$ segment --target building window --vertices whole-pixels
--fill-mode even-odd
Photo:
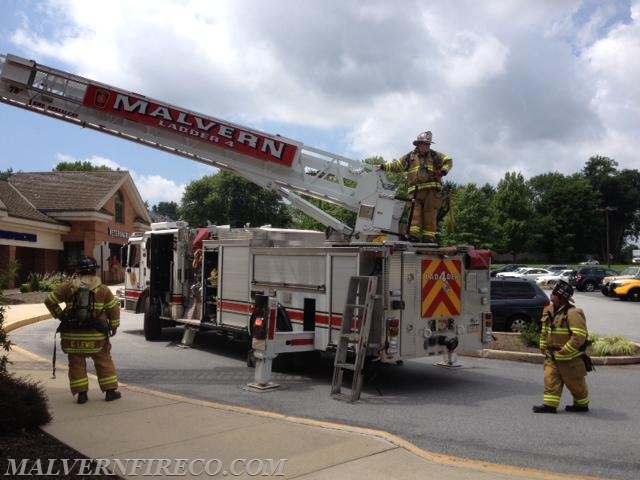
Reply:
[[[125,223],[124,212],[124,197],[122,193],[118,191],[115,196],[115,221],[118,223],[123,224]]]

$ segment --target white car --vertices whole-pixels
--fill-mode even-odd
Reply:
[[[632,263],[635,264],[640,264],[640,257],[635,257],[632,259]]]
[[[530,267],[524,267],[512,272],[508,272],[500,273],[495,276],[500,277],[517,277],[526,278],[532,280],[536,280],[537,277],[544,275],[550,275],[553,273],[550,271],[542,268]]]
[[[536,283],[541,286],[548,286],[555,285],[560,279],[568,283],[570,278],[573,273],[573,269],[567,269],[563,270],[554,272],[550,275],[542,275],[536,278]]]

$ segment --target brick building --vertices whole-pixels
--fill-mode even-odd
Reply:
[[[128,171],[71,171],[64,172],[16,173],[0,183],[0,269],[4,269],[10,261],[17,260],[21,266],[16,284],[23,283],[31,272],[44,273],[58,271],[71,272],[81,255],[93,255],[101,266],[103,281],[113,283],[121,282],[124,275],[120,266],[123,260],[121,249],[131,233],[149,229],[152,220]]]

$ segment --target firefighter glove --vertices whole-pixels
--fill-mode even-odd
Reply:
[[[117,331],[117,329],[116,328],[112,328],[111,330],[110,328],[110,336],[112,337],[116,335]]]

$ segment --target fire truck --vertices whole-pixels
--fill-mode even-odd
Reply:
[[[183,343],[188,345],[197,331],[210,330],[228,334],[251,336],[258,360],[257,384],[269,384],[270,362],[277,354],[315,350],[336,352],[335,377],[340,379],[344,370],[360,371],[363,357],[390,363],[427,356],[441,356],[445,365],[456,365],[458,352],[478,351],[491,340],[490,285],[490,252],[466,246],[442,247],[405,241],[400,228],[406,200],[397,197],[397,189],[374,166],[310,147],[295,140],[245,127],[8,54],[0,56],[0,100],[7,104],[167,152],[234,173],[275,192],[327,227],[325,232],[260,227],[232,226],[192,229],[183,222],[154,224],[151,230],[130,238],[127,260],[125,308],[144,313],[144,330],[147,340],[160,339],[164,326],[185,325]],[[316,207],[305,196],[331,202],[357,213],[355,226],[349,226]]]

